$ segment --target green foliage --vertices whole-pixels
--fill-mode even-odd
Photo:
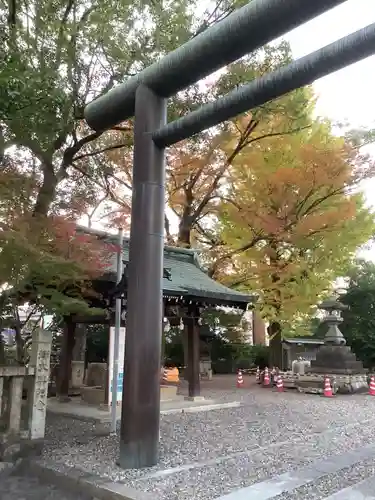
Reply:
[[[203,324],[208,325],[212,332],[219,336],[228,342],[241,342],[243,339],[242,317],[243,313],[238,311],[227,309],[206,309],[202,314]]]
[[[83,112],[85,104],[133,75],[188,40],[199,31],[218,21],[234,8],[243,4],[245,0],[229,0],[214,2],[203,12],[198,0],[165,0],[156,2],[152,0],[120,0],[116,2],[87,0],[27,0],[23,3],[0,0],[0,14],[2,55],[0,62],[0,160],[6,155],[10,158],[20,160],[14,166],[25,178],[37,181],[31,207],[41,214],[62,208],[72,213],[77,204],[85,208],[94,205],[106,195],[112,200],[117,199],[113,192],[119,183],[115,173],[119,168],[101,151],[125,147],[124,155],[131,150],[132,142],[118,134],[92,134],[83,123]],[[129,123],[120,130],[132,129]],[[119,185],[127,186],[122,180]]]
[[[108,360],[109,344],[109,329],[107,325],[87,325],[86,328],[87,342],[86,346],[87,350],[87,362],[103,362]]]
[[[260,345],[255,345],[252,349],[253,361],[254,365],[260,367],[260,369],[264,369],[266,367],[270,366],[270,349],[268,346]]]
[[[374,369],[375,365],[375,317],[374,313],[375,309],[375,263],[368,261],[358,260],[349,271],[349,286],[346,294],[341,297],[341,301],[345,304],[349,306],[348,310],[343,312],[343,322],[340,327],[347,341],[359,359],[363,362],[366,367]]]
[[[268,347],[264,346],[252,346],[245,342],[241,322],[242,315],[234,311],[218,309],[207,309],[202,316],[204,325],[210,328],[212,336],[206,338],[202,338],[202,344],[206,343],[212,362],[215,373],[232,373],[241,368],[251,368],[259,365],[263,367],[268,364]],[[184,365],[184,356],[182,334],[178,327],[172,327],[165,335],[165,358],[166,362],[180,367]]]
[[[3,168],[0,174],[0,220],[1,242],[0,285],[5,285],[17,294],[20,304],[26,300],[36,301],[42,309],[58,314],[96,312],[89,309],[81,293],[83,284],[88,285],[86,260],[74,254],[63,255],[55,248],[47,248],[44,227],[36,227],[32,214],[49,226],[52,217],[60,216],[70,221],[80,219],[87,211],[92,215],[102,201],[109,200],[109,213],[113,212],[113,203],[119,203],[122,210],[127,208],[125,188],[129,191],[129,184],[123,180],[123,162],[132,152],[132,122],[127,123],[108,134],[92,133],[83,122],[83,112],[85,104],[133,75],[223,17],[235,7],[243,4],[245,0],[221,1],[210,5],[204,13],[199,2],[187,0],[135,0],[104,1],[84,0],[26,0],[22,3],[0,0],[1,47],[0,70],[0,161]],[[122,148],[121,159],[104,153]]]

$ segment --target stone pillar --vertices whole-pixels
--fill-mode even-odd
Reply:
[[[51,352],[52,334],[46,330],[38,329],[33,333],[32,352],[30,362],[31,366],[35,367],[35,374],[29,396],[29,436],[31,440],[43,439],[45,434],[45,426],[47,403],[48,387],[50,371],[50,358]]]
[[[3,379],[0,375],[0,418],[1,420],[3,409],[3,402],[4,382],[4,377]]]

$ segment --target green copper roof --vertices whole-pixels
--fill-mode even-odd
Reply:
[[[183,296],[189,298],[202,300],[210,303],[235,306],[245,308],[247,304],[254,301],[254,297],[231,289],[217,282],[208,276],[199,263],[198,258],[198,252],[194,250],[165,246],[164,251],[164,268],[169,276],[168,278],[163,278],[163,290],[164,296]],[[103,238],[109,242],[116,244],[117,236],[99,231],[89,231]],[[115,280],[116,270],[116,255],[114,252],[109,271],[111,279]],[[129,259],[129,241],[124,239],[123,250],[123,262],[126,263]]]

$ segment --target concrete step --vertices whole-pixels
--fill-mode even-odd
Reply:
[[[323,498],[320,494],[315,495],[314,489],[317,485],[325,482],[330,483],[335,476],[340,477],[340,473],[347,470],[355,471],[356,466],[366,462],[375,463],[375,445],[368,446],[360,448],[325,459],[316,461],[312,465],[278,475],[222,496],[215,500],[248,500],[253,498],[257,500],[296,500],[310,500],[314,498]],[[356,481],[351,485],[338,491],[334,486],[328,492],[335,491],[329,496],[325,497],[324,500],[375,500],[375,477],[374,474],[362,481]]]
[[[372,476],[357,483],[353,485],[343,489],[325,498],[324,500],[375,500],[375,476]]]

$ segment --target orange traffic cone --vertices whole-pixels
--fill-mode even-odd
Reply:
[[[260,369],[258,365],[256,372],[256,382],[259,383],[260,381]]]
[[[241,370],[238,370],[237,381],[237,388],[242,388],[244,383],[244,382]]]
[[[371,376],[369,384],[369,395],[374,396],[375,396],[375,380],[374,376]]]
[[[325,377],[324,382],[324,394],[323,392],[324,397],[333,397],[333,393],[332,388],[331,386],[329,377]]]
[[[270,378],[268,368],[266,367],[264,371],[263,385],[266,387],[270,386]]]
[[[277,392],[284,392],[283,380],[280,374],[277,379],[276,388],[277,388]]]

